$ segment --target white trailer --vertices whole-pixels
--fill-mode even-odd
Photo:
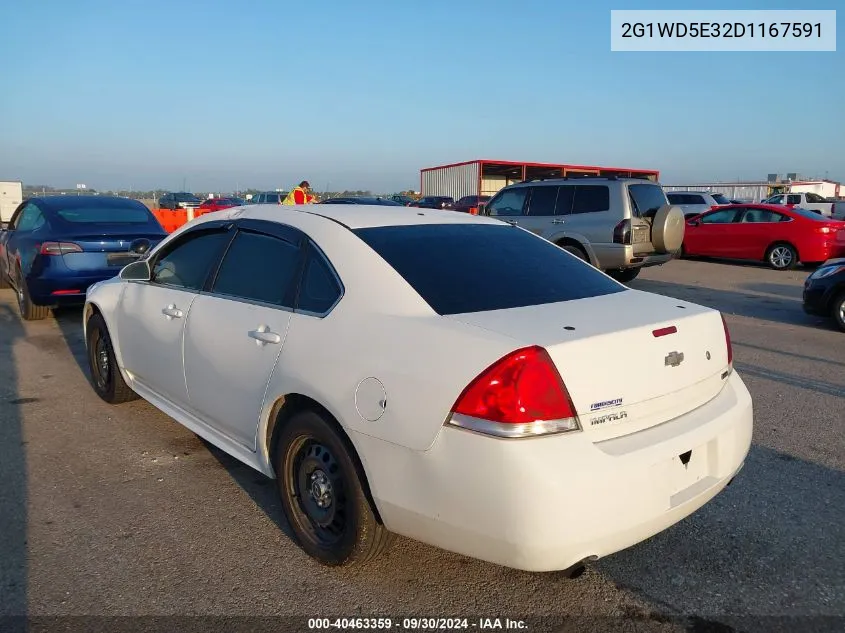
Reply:
[[[5,226],[11,219],[13,213],[22,202],[23,198],[23,189],[21,181],[0,181],[0,226]]]

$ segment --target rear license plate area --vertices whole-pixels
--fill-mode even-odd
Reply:
[[[646,226],[633,226],[632,237],[633,244],[644,244],[650,242],[650,227]]]
[[[696,446],[656,465],[656,474],[659,478],[666,500],[666,509],[671,509],[688,501],[718,483],[717,472],[717,441],[713,441]]]

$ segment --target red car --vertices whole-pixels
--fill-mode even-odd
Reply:
[[[210,198],[203,202],[199,207],[200,213],[206,213],[230,208],[243,205],[246,203],[242,200],[237,198]]]
[[[704,256],[731,259],[764,261],[777,270],[793,269],[799,262],[806,264],[821,262],[838,257],[845,257],[845,222],[827,218],[817,213],[800,208],[790,208],[780,205],[754,204],[735,204],[714,209],[687,220],[682,248],[682,256]]]

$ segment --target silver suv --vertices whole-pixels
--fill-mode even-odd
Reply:
[[[683,212],[677,207],[670,205],[661,186],[653,182],[632,178],[605,178],[581,177],[517,183],[503,188],[485,206],[483,213],[526,229],[558,245],[622,282],[632,281],[643,267],[667,263],[680,252],[685,226]]]

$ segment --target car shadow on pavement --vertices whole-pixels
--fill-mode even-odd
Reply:
[[[705,286],[698,286],[646,279],[637,279],[628,285],[633,289],[668,296],[713,308],[725,313],[764,320],[777,323],[833,330],[834,326],[829,319],[808,315],[803,310],[799,297],[797,301],[793,298],[764,296],[765,295],[717,289]]]
[[[294,534],[284,515],[276,488],[276,481],[269,478],[231,456],[205,440],[201,439],[202,443],[209,452],[229,474],[232,478],[253,501],[276,525],[287,537],[293,540]]]
[[[20,625],[19,631],[25,631],[25,622],[21,620],[2,620],[11,616],[21,617],[28,613],[28,560],[27,527],[28,512],[27,497],[28,491],[26,445],[23,427],[23,408],[36,398],[22,390],[17,372],[13,351],[17,343],[25,338],[26,334],[18,313],[13,307],[14,301],[0,303],[0,628],[4,631],[15,630],[16,623]],[[8,295],[12,298],[12,291],[2,290],[0,296]]]
[[[743,469],[732,484],[694,514],[647,541],[598,562],[595,566],[621,587],[633,591],[657,606],[664,615],[694,615],[729,625],[731,616],[746,616],[738,630],[782,630],[764,617],[748,621],[749,615],[816,616],[845,616],[845,565],[845,473],[754,444]],[[814,630],[799,621],[797,630]]]
[[[87,378],[89,374],[86,345],[83,332],[82,321],[83,308],[79,307],[68,307],[53,311],[53,315],[58,326],[66,343],[67,347],[81,371]]]
[[[754,283],[745,283],[740,285],[740,289],[763,294],[774,295],[788,299],[799,301],[803,301],[803,286],[763,282],[756,282]]]

